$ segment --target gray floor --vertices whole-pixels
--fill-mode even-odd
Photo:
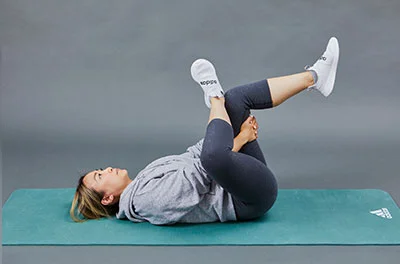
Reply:
[[[88,0],[84,1],[4,0],[0,2],[0,131],[2,162],[2,205],[16,188],[75,188],[80,171],[111,165],[127,168],[131,177],[150,162],[165,155],[182,153],[204,135],[209,112],[205,106],[201,89],[190,77],[190,65],[198,57],[208,58],[214,63],[221,83],[226,90],[237,85],[302,71],[304,65],[311,64],[321,55],[330,36],[336,36],[339,40],[341,53],[335,89],[328,99],[315,92],[300,93],[276,108],[264,111],[252,111],[259,121],[259,141],[269,166],[275,174],[280,188],[338,188],[349,189],[378,188],[389,192],[399,206],[400,202],[399,152],[400,146],[399,98],[400,68],[400,2],[391,0],[251,1],[126,1]],[[3,261],[10,264],[19,263],[131,262],[202,263],[206,262],[231,263],[301,263],[391,263],[399,258],[399,246],[333,246],[235,247],[3,247]]]

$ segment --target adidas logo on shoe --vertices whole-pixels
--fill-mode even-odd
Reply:
[[[204,81],[201,81],[200,84],[202,85],[206,85],[217,84],[217,81],[215,80],[208,80]]]

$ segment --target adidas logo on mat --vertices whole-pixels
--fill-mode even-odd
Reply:
[[[390,213],[387,208],[382,208],[377,210],[371,211],[369,212],[372,214],[374,214],[383,218],[393,219],[392,218],[392,217]]]

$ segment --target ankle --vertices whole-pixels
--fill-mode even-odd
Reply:
[[[307,87],[311,86],[315,84],[314,79],[313,73],[309,70],[307,71],[306,72],[304,79],[305,77],[305,83],[306,87]]]
[[[223,97],[211,97],[210,100],[211,105],[214,104],[221,104],[223,103],[224,105],[225,101],[225,98]]]

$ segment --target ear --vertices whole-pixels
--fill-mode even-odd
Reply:
[[[101,202],[102,204],[106,206],[112,204],[113,200],[114,202],[114,196],[112,195],[108,195],[110,196],[104,196]]]

